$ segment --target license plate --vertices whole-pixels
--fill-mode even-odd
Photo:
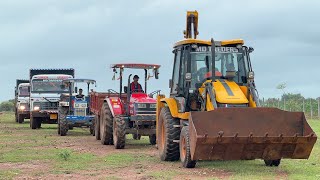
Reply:
[[[57,114],[50,114],[50,119],[57,119],[58,118]]]

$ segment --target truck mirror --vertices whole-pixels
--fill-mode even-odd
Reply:
[[[128,91],[128,87],[126,86],[124,86],[124,92],[127,93]]]
[[[159,79],[159,74],[158,69],[155,69],[154,73],[155,79]]]
[[[64,90],[66,87],[63,83],[61,86],[60,84],[60,88]]]
[[[171,78],[170,80],[169,78],[169,88],[172,88],[172,83],[173,83]]]
[[[75,93],[78,93],[78,89],[79,88],[75,87]]]

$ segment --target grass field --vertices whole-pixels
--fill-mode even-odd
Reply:
[[[14,122],[14,115],[11,113],[5,113],[0,116],[0,179],[30,178],[53,179],[320,179],[320,144],[317,142],[309,160],[282,160],[280,167],[265,167],[262,160],[244,161],[230,161],[198,162],[196,169],[186,169],[182,168],[179,162],[161,162],[158,157],[156,148],[148,144],[148,138],[144,137],[139,141],[132,140],[128,135],[128,144],[124,150],[116,150],[111,146],[104,146],[92,136],[90,136],[88,129],[75,128],[74,130],[70,131],[68,136],[62,137],[57,135],[56,125],[52,124],[44,124],[42,128],[37,130],[31,130],[28,123],[18,124]],[[309,122],[318,135],[320,134],[320,121],[314,120],[309,120]]]

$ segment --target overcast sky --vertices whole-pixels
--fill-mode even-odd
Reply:
[[[221,1],[213,0],[191,1],[155,0],[136,1],[104,0],[97,1],[61,0],[0,0],[0,80],[1,86],[0,95],[0,101],[13,98],[16,78],[28,78],[29,68],[75,68],[77,78],[92,78],[97,80],[98,84],[97,91],[105,91],[110,88],[118,88],[118,81],[112,81],[112,72],[109,67],[111,63],[126,62],[137,62],[162,64],[159,81],[151,80],[149,84],[150,89],[160,89],[168,93],[168,80],[171,76],[171,72],[173,61],[172,46],[174,42],[182,39],[185,26],[186,10],[197,10],[199,14],[199,39],[208,39],[212,37],[216,40],[239,38],[244,39],[247,46],[252,46],[255,50],[251,57],[252,64],[256,75],[256,82],[260,97],[279,97],[281,92],[275,88],[279,83],[287,83],[286,92],[301,93],[307,97],[320,97],[320,78],[319,74],[320,60],[320,23],[319,0],[296,0],[234,1]],[[142,71],[133,71],[138,73],[142,76]]]

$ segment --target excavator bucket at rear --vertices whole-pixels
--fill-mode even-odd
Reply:
[[[274,160],[283,158],[300,159],[306,159],[308,158],[317,139],[316,135],[309,125],[305,118],[304,113],[300,112],[289,112],[274,108],[219,108],[215,110],[206,112],[191,112],[189,123],[191,160],[248,160],[255,159]]]

